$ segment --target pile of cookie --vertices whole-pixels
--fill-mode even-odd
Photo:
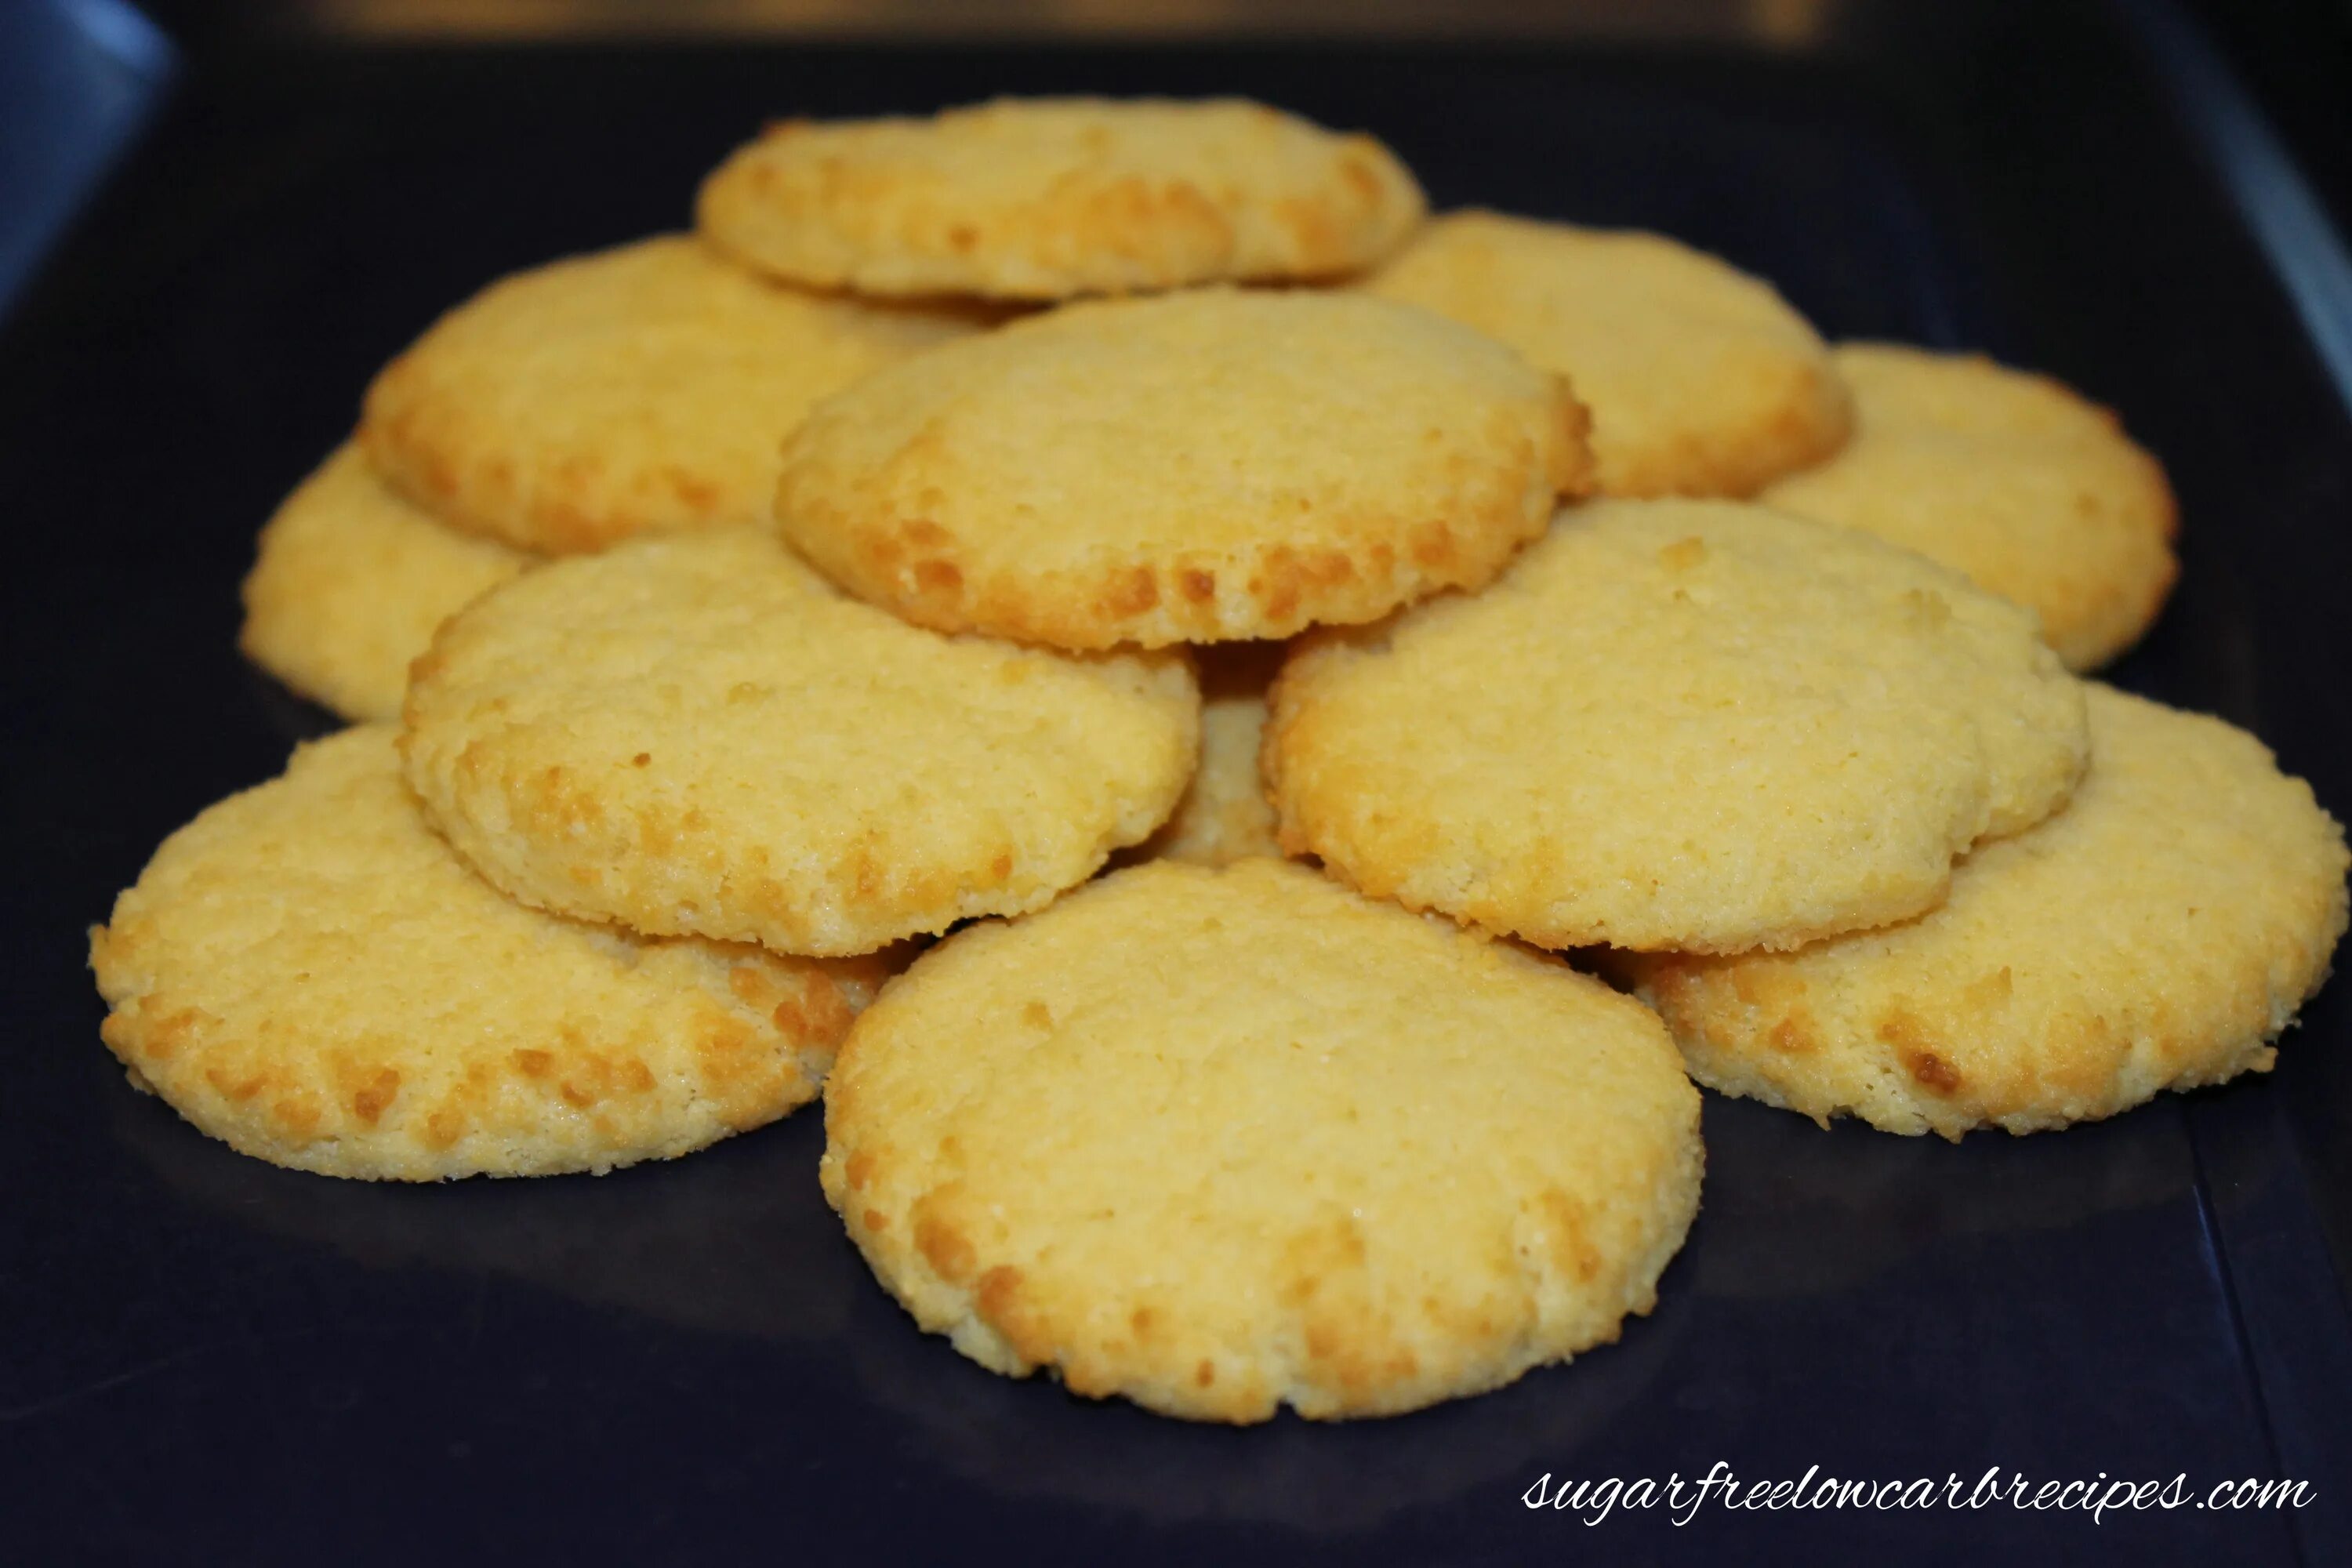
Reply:
[[[1700,1197],[1699,1083],[1806,1113],[1907,1132],[2053,1129],[2268,1066],[2346,925],[2346,846],[2336,822],[2244,732],[2078,679],[2143,633],[2172,584],[2174,507],[2160,468],[2102,410],[2046,378],[1911,347],[1828,345],[1764,283],[1670,240],[1471,211],[1437,217],[1389,150],[1251,103],[1008,100],[925,119],[777,126],[728,159],[701,190],[697,227],[501,280],[437,321],[369,387],[358,432],[270,520],[247,590],[246,650],[291,687],[357,722],[172,836],[91,941],[109,1045],[139,1085],[239,1150],[295,1169],[378,1180],[594,1171],[685,1153],[824,1096],[824,1191],[887,1289],[975,1361],[1193,1418],[1382,1415],[1491,1387],[1604,1341],[1650,1306]]]

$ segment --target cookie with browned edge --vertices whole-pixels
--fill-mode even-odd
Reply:
[[[2175,500],[2160,464],[2127,437],[2116,416],[2053,379],[2005,367],[1979,355],[1946,354],[1893,344],[1848,343],[1835,350],[1834,362],[1857,400],[1857,437],[1832,459],[1775,483],[1760,499],[1774,507],[1859,528],[1920,552],[2037,613],[2045,637],[2073,668],[2096,668],[2135,643],[2156,618],[2177,575]]]
[[[971,294],[1030,300],[1166,289],[1205,282],[1318,279],[1357,270],[1386,256],[1422,217],[1425,202],[1411,174],[1372,136],[1334,133],[1297,116],[1240,100],[1005,99],[921,118],[780,122],[735,153],[702,186],[698,226],[711,242],[745,265],[799,284],[881,295]]]
[[[1217,870],[1161,860],[1117,873],[1028,918],[960,931],[918,961],[856,1025],[828,1090],[823,1187],[878,1278],[923,1326],[991,1370],[1016,1376],[1048,1368],[1071,1390],[1193,1419],[1262,1422],[1286,1405],[1317,1419],[1393,1414],[1498,1386],[1617,1337],[1626,1315],[1645,1313],[1697,1207],[1702,1163],[1697,1100],[1654,1014],[1554,959],[1352,894],[1303,867],[1259,858]]]
[[[1164,821],[1194,768],[1200,702],[1182,653],[1081,658],[917,628],[839,594],[763,531],[745,530],[637,541],[600,555],[553,562],[491,593],[446,623],[413,676],[404,717],[406,770],[432,820],[489,880],[530,905],[646,931],[757,942],[782,952],[861,953],[972,917],[1036,909]]]
[[[1567,376],[1592,415],[1591,442],[1601,492],[1619,496],[1748,496],[1775,477],[1825,458],[1844,444],[1853,419],[1850,396],[1817,332],[1767,282],[1659,234],[1592,228],[1472,210],[1440,216],[1364,286],[1376,294],[1437,310],[1516,348],[1534,363]]]
[[[156,1092],[201,1131],[272,1163],[338,1176],[400,1180],[593,1171],[678,1155],[778,1118],[814,1096],[850,1020],[883,978],[881,960],[816,962],[695,940],[654,942],[524,909],[485,884],[428,828],[400,776],[392,727],[367,724],[298,750],[283,776],[213,805],[166,840],[91,940],[91,964],[110,1010],[100,1032],[138,1087]]]
[[[1281,637],[1310,624],[1365,622],[1439,590],[1481,586],[1548,523],[1557,494],[1582,489],[1590,473],[1581,407],[1563,383],[1457,322],[1361,294],[1207,290],[1067,306],[889,366],[819,405],[785,443],[775,525],[818,568],[859,596],[921,625],[1076,648]]]
[[[246,655],[296,691],[352,720],[385,720],[398,717],[411,661],[425,651],[440,622],[480,594],[521,572],[539,557],[444,525],[383,485],[353,445],[341,447],[289,495],[260,532],[256,563],[241,585],[246,616],[238,640]]]
[[[816,401],[915,350],[977,330],[982,319],[969,312],[897,307],[773,286],[725,263],[691,237],[668,235],[534,268],[501,279],[449,311],[379,374],[367,392],[359,438],[375,467],[395,489],[447,523],[523,549],[558,554],[600,549],[632,535],[763,521],[774,486],[776,446]]]
[[[1433,601],[1371,629],[1314,633],[1292,655],[1276,686],[1264,758],[1286,851],[1313,853],[1359,888],[1558,949],[1593,945],[1706,952],[1795,947],[1816,937],[1912,917],[1942,899],[1956,858],[1981,838],[2018,832],[2058,809],[2082,773],[2087,746],[2080,688],[2035,635],[2032,616],[1922,557],[1859,532],[1729,501],[1606,500],[1570,510],[1485,594]]]
[[[1916,920],[1780,952],[1711,958],[1667,954],[1629,961],[1642,994],[1660,1007],[1700,1082],[1816,1118],[1852,1114],[1886,1131],[1959,1137],[1976,1127],[2030,1132],[2115,1114],[2161,1093],[2270,1069],[2276,1039],[2324,979],[2347,921],[2346,840],[2304,781],[2283,774],[2260,742],[2230,725],[2094,684],[2088,688],[2093,766],[2065,810],[2025,834],[1979,847],[1956,871],[1948,900]]]

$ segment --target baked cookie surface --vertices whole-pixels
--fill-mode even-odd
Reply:
[[[1732,501],[1609,500],[1570,510],[1485,594],[1433,601],[1376,628],[1316,634],[1301,643],[1275,686],[1265,761],[1286,850],[1313,852],[1361,889],[1558,948],[1593,945],[1709,952],[1781,946],[1915,915],[1941,899],[1955,858],[1980,837],[2018,832],[2059,806],[2081,773],[2087,747],[2080,688],[2034,635],[2031,616],[1920,557],[1865,535]]]
[[[2347,855],[2342,830],[2254,738],[2216,719],[2183,712],[2096,684],[2088,687],[2094,763],[2067,808],[2023,835],[1981,847],[1957,868],[1947,902],[1911,922],[1821,942],[1794,952],[1717,958],[1658,955],[1628,960],[1642,994],[1662,1010],[1701,1083],[1827,1120],[1851,1113],[1886,1131],[1958,1137],[1977,1127],[2027,1132],[2112,1115],[2165,1090],[2220,1082],[2273,1064],[2273,1041],[2327,974],[2332,950],[2347,926]]]
[[[367,724],[298,750],[282,777],[215,805],[166,840],[91,940],[91,963],[110,1009],[101,1035],[140,1087],[151,1089],[202,1131],[272,1163],[338,1176],[401,1180],[594,1171],[683,1153],[777,1118],[814,1097],[850,1020],[882,978],[879,962],[785,960],[747,946],[645,941],[521,908],[480,881],[427,826],[401,780],[392,726]]]
[[[1548,522],[1556,494],[1583,488],[1583,411],[1561,383],[1467,329],[1424,311],[1351,293],[1210,290],[1067,306],[889,367],[818,406],[786,442],[774,517],[784,536],[837,583],[919,625],[1077,648],[1279,637],[1314,622],[1361,622],[1443,588],[1480,586]]]
[[[1266,692],[1282,662],[1284,644],[1213,644],[1196,655],[1202,695],[1201,749],[1195,773],[1167,824],[1131,853],[1139,858],[1164,858],[1213,867],[1253,857],[1282,858],[1273,808],[1265,793],[1258,759],[1267,714]]]
[[[976,915],[1024,912],[1092,874],[1114,848],[1143,839],[1168,816],[1194,766],[1199,697],[1182,655],[1076,658],[923,631],[840,595],[761,531],[727,531],[636,542],[602,555],[555,562],[485,597],[446,625],[412,677],[403,743],[409,776],[435,823],[489,880],[530,905],[648,931],[757,942],[782,952],[862,952]]]
[[[1439,216],[1364,286],[1372,293],[1433,310],[1509,345],[1543,369],[1565,375],[1591,413],[1591,443],[1601,492],[1620,496],[1747,496],[1777,476],[1827,458],[1845,441],[1853,419],[1850,399],[1817,332],[1767,284],[1713,257],[1656,234],[1594,229],[1472,210]]]
[[[1412,174],[1373,137],[1334,133],[1295,116],[1246,101],[1076,99],[1003,100],[921,118],[781,122],[737,152],[704,183],[697,213],[701,233],[743,264],[803,285],[890,295],[951,293],[1033,300],[1156,289],[1214,281],[1307,279],[1358,270],[1387,255],[1422,218],[1426,204]]]
[[[411,660],[424,652],[439,623],[478,595],[521,572],[538,557],[446,526],[383,486],[355,446],[345,444],[289,496],[260,533],[256,563],[243,583],[242,652],[290,688],[350,720],[385,720],[399,714]]]
[[[1316,1419],[1390,1414],[1487,1389],[1616,1336],[1626,1313],[1645,1313],[1696,1209],[1702,1164],[1697,1102],[1654,1014],[1553,960],[1358,897],[1300,867],[1252,859],[1218,870],[1160,861],[1118,873],[1025,920],[963,931],[917,961],[853,1031],[828,1093],[823,1187],[881,1281],[929,1330],[991,1370],[1019,1376],[1049,1366],[1070,1389],[1196,1419],[1258,1422],[1286,1404]]]
[[[550,554],[594,551],[632,534],[761,522],[768,515],[778,443],[814,403],[877,368],[926,346],[976,330],[976,317],[820,296],[764,283],[723,262],[689,237],[665,236],[539,267],[504,278],[448,312],[378,375],[367,393],[359,440],[394,488],[454,526]]]
[[[2158,616],[2176,577],[2177,506],[2161,466],[2126,436],[2116,416],[2049,377],[2006,368],[1980,355],[1946,354],[1893,344],[1851,343],[1837,347],[1833,361],[1855,396],[1859,422],[1855,440],[1822,466],[1782,479],[1761,498],[1776,508],[1865,530],[1938,560],[1987,589],[2036,610],[2046,639],[2074,669],[2096,668],[2136,642]]]

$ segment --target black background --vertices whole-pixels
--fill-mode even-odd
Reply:
[[[1664,229],[1770,278],[1827,331],[1981,348],[2063,375],[2110,404],[2169,465],[2183,500],[2185,582],[2164,622],[2117,681],[2253,727],[2340,812],[2352,805],[2346,691],[2352,428],[2281,292],[2109,10],[2060,5],[1891,10],[1862,5],[1818,51],[1464,46],[895,49],[770,46],[434,50],[254,40],[207,57],[0,334],[0,495],[8,525],[6,1001],[0,1055],[0,1561],[379,1562],[1003,1556],[1138,1561],[1819,1561],[1844,1550],[1897,1550],[1911,1561],[2351,1562],[2352,1002],[2323,993],[2267,1080],[2179,1098],[2062,1137],[1902,1140],[1709,1099],[1706,1207],[1652,1316],[1611,1346],[1493,1395],[1381,1424],[1201,1429],[991,1376],[918,1332],[868,1277],[816,1194],[814,1113],[676,1164],[597,1178],[385,1190],[280,1172],[233,1155],[129,1089],[99,1042],[81,936],[164,835],[217,796],[269,776],[320,720],[237,659],[236,588],[260,519],[350,425],[365,378],[436,312],[501,271],[683,223],[698,176],[768,115],[929,108],[1003,90],[1240,91],[1389,138],[1438,201]],[[1518,1504],[1537,1476],[1694,1476],[1721,1458],[1743,1476],[1975,1477],[2305,1478],[2321,1500],[2301,1513],[1756,1515],[1619,1516],[1594,1529]]]

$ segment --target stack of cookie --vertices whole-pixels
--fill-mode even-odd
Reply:
[[[173,836],[92,942],[110,1048],[196,1125],[263,1159],[330,1174],[399,1179],[593,1170],[681,1153],[825,1095],[824,1192],[881,1280],[921,1322],[985,1365],[1195,1418],[1381,1415],[1490,1387],[1612,1338],[1654,1295],[1696,1211],[1703,1157],[1693,1084],[1905,1131],[2053,1128],[2253,1068],[2323,975],[2346,919],[2342,833],[2250,736],[2075,679],[2142,633],[2171,584],[2173,507],[2160,470],[2103,412],[2054,384],[1974,360],[1874,344],[1832,349],[1764,284],[1672,241],[1470,212],[1425,222],[1420,188],[1386,148],[1251,104],[1055,100],[768,132],[705,183],[697,237],[657,239],[505,280],[442,320],[369,389],[360,431],[269,522],[247,591],[247,648],[290,685],[362,721]]]
[[[397,717],[410,662],[446,617],[487,589],[551,556],[598,551],[637,534],[757,524],[768,512],[779,435],[818,401],[890,361],[980,327],[978,312],[907,308],[771,286],[726,263],[691,237],[672,235],[553,264],[500,280],[440,320],[368,387],[359,433],[297,489],[262,532],[257,565],[246,583],[245,651],[296,690],[356,721]]]

